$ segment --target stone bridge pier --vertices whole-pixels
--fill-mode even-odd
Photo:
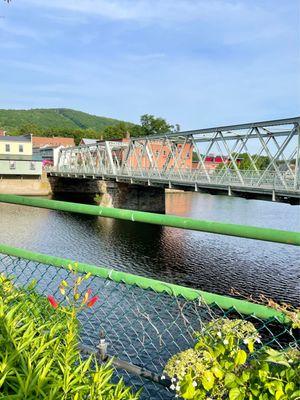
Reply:
[[[53,195],[64,196],[72,202],[72,196],[83,201],[96,199],[96,202],[101,206],[127,209],[139,211],[144,211],[160,213],[165,213],[165,189],[160,187],[136,185],[119,182],[104,180],[57,177],[51,176],[49,179]]]

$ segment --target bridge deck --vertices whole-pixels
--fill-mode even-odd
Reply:
[[[294,203],[298,204],[300,200],[300,190],[294,190],[292,186],[294,182],[291,182],[291,187],[287,188],[283,188],[270,181],[263,184],[258,187],[253,179],[248,179],[245,185],[241,185],[236,179],[232,178],[231,181],[215,182],[211,182],[192,179],[182,179],[180,176],[169,178],[135,175],[127,176],[129,175],[98,174],[91,171],[83,172],[72,172],[52,171],[48,172],[49,176],[67,178],[106,180],[111,180],[117,182],[122,182],[130,184],[134,184],[152,186],[158,186],[168,188],[176,188],[188,191],[219,193],[236,196],[269,200],[283,202]]]

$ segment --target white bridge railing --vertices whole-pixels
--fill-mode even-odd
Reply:
[[[202,185],[217,186],[223,186],[270,189],[278,190],[295,191],[295,186],[294,177],[288,173],[282,174],[280,179],[275,172],[241,170],[238,175],[235,170],[229,170],[224,173],[218,172],[211,173],[208,178],[205,172],[197,171],[182,171],[178,173],[170,171],[164,174],[160,174],[147,170],[140,170],[122,171],[118,170],[113,173],[110,169],[98,171],[85,166],[62,166],[58,168],[51,167],[46,170],[49,172],[65,175],[69,175],[75,177],[75,175],[89,177],[93,177],[114,178],[120,180],[131,181],[151,181],[148,183],[178,183],[190,185],[196,184],[200,186]],[[298,190],[300,195],[300,190],[298,185]]]
[[[255,189],[278,190],[293,193],[300,197],[300,117],[288,119],[205,129],[138,138],[125,139],[121,141],[103,141],[96,144],[62,149],[59,157],[58,164],[47,171],[54,174],[73,177],[78,176],[122,180],[132,183],[146,182],[150,184],[160,183],[165,184],[195,185],[211,187],[238,187]],[[243,162],[248,167],[243,169]]]

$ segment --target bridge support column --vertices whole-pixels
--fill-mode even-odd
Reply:
[[[85,202],[95,199],[98,204],[105,207],[123,208],[132,210],[153,212],[160,213],[165,213],[165,189],[163,188],[145,185],[145,186],[119,182],[93,179],[66,178],[60,177],[50,177],[49,179],[53,194],[63,198],[67,197],[69,201],[76,199]]]
[[[102,204],[103,199],[105,201],[105,196],[108,195],[111,199],[111,206],[117,208],[121,208],[133,210],[161,213],[165,213],[165,190],[164,188],[149,186],[145,186],[116,182],[106,182],[106,192],[99,196],[99,197],[103,196],[100,204],[104,206],[106,204]]]

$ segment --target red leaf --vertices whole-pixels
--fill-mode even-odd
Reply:
[[[94,298],[93,296],[87,304],[88,307],[91,307],[98,301],[99,297],[100,296],[94,296]]]
[[[57,302],[53,296],[49,295],[48,298],[48,300],[52,307],[56,309],[58,307],[58,303]]]

